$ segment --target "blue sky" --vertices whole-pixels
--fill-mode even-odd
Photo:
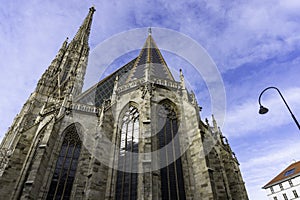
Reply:
[[[300,1],[294,0],[271,0],[231,1],[227,0],[187,1],[120,1],[44,1],[22,0],[10,1],[0,0],[0,82],[1,86],[0,113],[0,134],[2,138],[6,131],[30,94],[34,89],[39,78],[49,65],[66,37],[72,38],[81,24],[91,5],[96,5],[90,40],[91,50],[103,41],[115,34],[133,29],[152,26],[171,29],[185,34],[203,46],[216,64],[222,76],[226,92],[226,117],[222,131],[228,138],[233,150],[237,155],[249,195],[251,200],[260,200],[267,199],[265,193],[261,188],[266,183],[294,160],[300,160],[300,138],[299,131],[296,126],[276,91],[268,90],[262,98],[263,104],[271,109],[267,115],[258,115],[257,99],[261,91],[268,86],[275,86],[279,88],[296,116],[300,121],[300,60],[298,56],[300,52]],[[203,108],[202,118],[210,115],[210,105],[209,95],[204,83],[199,78],[193,76],[192,68],[187,66],[177,66],[175,61],[169,61],[174,69],[182,67],[186,78],[197,95],[198,102]]]

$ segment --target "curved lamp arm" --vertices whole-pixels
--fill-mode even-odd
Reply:
[[[285,99],[284,98],[279,89],[273,86],[265,88],[261,93],[260,93],[258,101],[259,105],[260,105],[259,114],[264,114],[268,112],[268,108],[267,108],[263,106],[262,107],[261,101],[261,97],[263,93],[267,90],[271,89],[275,89],[278,92],[282,99],[289,111],[299,130],[300,130],[300,126],[296,118],[293,114]]]

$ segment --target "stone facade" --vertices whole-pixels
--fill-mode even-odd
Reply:
[[[180,82],[175,81],[150,33],[139,56],[82,94],[83,82],[87,64],[89,51],[88,40],[94,10],[93,6],[71,43],[64,42],[56,57],[40,79],[35,90],[30,96],[11,126],[1,144],[0,165],[0,191],[1,199],[55,199],[59,198],[68,199],[118,199],[118,179],[121,173],[125,182],[129,176],[129,182],[136,191],[128,190],[130,194],[128,199],[160,199],[165,198],[163,184],[167,183],[168,199],[173,199],[173,194],[178,199],[201,199],[205,200],[220,199],[244,200],[248,199],[243,180],[239,168],[239,164],[226,139],[220,131],[213,117],[212,126],[202,121],[199,112],[201,110],[193,94],[186,90],[182,71],[180,75]],[[120,173],[122,134],[122,117],[133,108],[138,111],[135,130],[138,135],[137,142],[135,147],[139,151],[130,157],[125,153],[127,159],[137,156],[136,162],[132,161],[130,165],[136,164],[136,172]],[[157,133],[163,130],[159,125],[158,114],[163,111],[162,106],[167,106],[172,112],[170,130],[163,125],[166,134],[171,134],[171,140],[163,151],[171,162],[166,166],[159,166],[164,162],[160,148],[161,139]],[[122,183],[123,198],[128,185]],[[176,186],[172,186],[171,176],[175,175]],[[164,173],[164,167],[168,172],[166,177]],[[73,136],[67,141],[68,134]],[[169,143],[172,147],[169,155]],[[62,152],[65,146],[67,153]],[[74,156],[79,149],[78,157]],[[55,173],[59,175],[56,179]],[[77,134],[80,139],[76,139]],[[174,158],[179,153],[179,157]],[[176,121],[176,130],[174,125]]]

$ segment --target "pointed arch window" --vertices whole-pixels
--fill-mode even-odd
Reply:
[[[163,200],[174,200],[172,199],[181,200],[186,200],[185,194],[183,173],[182,169],[182,165],[180,155],[181,155],[180,148],[179,138],[175,137],[178,131],[178,122],[176,113],[173,106],[168,102],[163,102],[159,107],[157,121],[158,129],[158,142],[160,150],[160,161],[161,167],[160,171],[161,179],[161,194]]]
[[[62,199],[66,200],[70,198],[72,188],[79,157],[82,143],[76,130],[76,125],[72,125],[67,128],[66,132],[56,164],[54,172],[48,193],[47,200],[51,200],[56,199],[54,200]]]
[[[119,132],[120,136],[119,152],[118,159],[118,167],[116,184],[116,188],[115,199],[118,200],[123,200],[128,199],[132,200],[137,199],[137,182],[138,174],[136,173],[138,168],[138,159],[136,155],[132,155],[132,153],[138,153],[138,149],[139,125],[139,113],[137,109],[133,106],[129,106],[128,110],[125,113],[122,119],[121,128]]]

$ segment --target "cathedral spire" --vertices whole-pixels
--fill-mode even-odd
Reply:
[[[93,15],[95,11],[94,7],[89,8],[89,12],[73,39],[68,46],[67,51],[61,64],[60,65],[61,72],[60,75],[60,82],[59,86],[60,90],[59,92],[61,97],[67,96],[72,93],[74,97],[81,92],[83,86],[83,82],[86,70],[88,60],[89,50],[89,46],[88,42],[91,28]]]
[[[90,9],[89,7],[89,12],[84,21],[80,27],[73,40],[79,42],[83,44],[88,44],[88,42],[91,26],[93,15],[96,10],[93,5]]]
[[[127,82],[129,82],[133,80],[141,78],[146,75],[147,75],[150,80],[152,77],[174,81],[175,80],[172,75],[163,57],[154,40],[152,36],[152,31],[150,27],[148,30],[148,36],[144,45],[137,58],[133,68],[131,72],[126,81]]]

